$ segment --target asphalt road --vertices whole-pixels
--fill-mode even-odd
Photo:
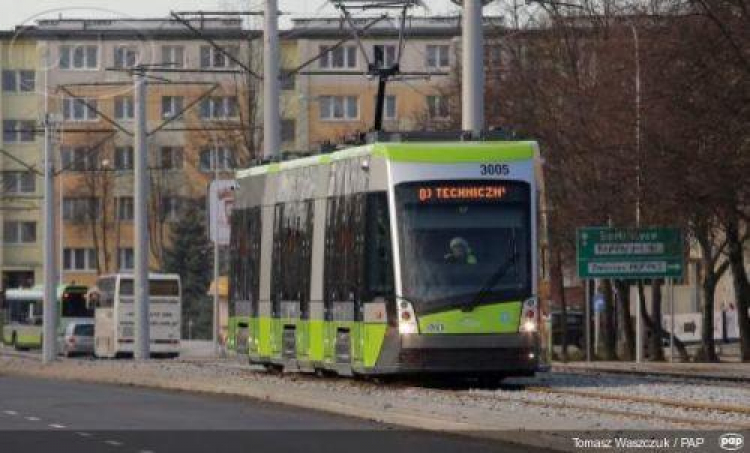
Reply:
[[[153,453],[172,452],[186,453],[261,452],[354,452],[359,453],[432,452],[499,452],[510,453],[536,451],[507,444],[439,433],[401,430],[379,423],[251,400],[106,385],[0,376],[0,451],[29,453],[46,452],[64,453],[113,452]]]

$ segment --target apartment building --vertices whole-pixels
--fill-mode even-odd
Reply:
[[[42,119],[42,92],[35,40],[9,32],[0,32],[0,70],[2,86],[0,92],[0,123],[3,129],[1,139],[0,172],[2,193],[0,203],[0,223],[2,242],[0,249],[0,259],[3,287],[30,286],[42,276],[42,224],[40,214],[42,190],[42,179],[37,173],[43,171],[42,158],[43,137],[39,132]]]
[[[284,49],[295,48],[298,61],[306,62],[334,47],[296,76],[294,91],[297,98],[299,114],[286,120],[286,131],[294,130],[298,150],[316,150],[325,142],[340,142],[343,137],[359,132],[366,132],[373,128],[378,78],[367,77],[368,63],[376,63],[386,67],[395,63],[399,53],[399,26],[396,20],[387,20],[371,25],[373,18],[358,18],[354,20],[356,27],[367,30],[360,32],[362,45],[352,38],[351,28],[339,18],[321,19],[303,19],[294,19],[292,28],[283,34]],[[455,80],[455,70],[459,53],[460,19],[456,17],[410,18],[406,23],[405,42],[400,64],[403,73],[421,73],[429,75],[399,77],[389,83],[384,108],[384,128],[388,130],[410,130],[438,127],[457,113],[447,94]],[[350,39],[341,46],[336,46],[343,39]],[[343,76],[344,72],[356,73]]]
[[[47,112],[58,124],[53,147],[57,170],[58,211],[56,215],[56,242],[62,282],[92,283],[97,274],[130,270],[133,265],[133,152],[134,112],[132,66],[151,65],[147,99],[148,137],[151,190],[150,199],[151,265],[158,270],[169,242],[169,229],[186,203],[205,203],[208,183],[214,178],[232,178],[234,168],[248,166],[262,145],[262,102],[259,79],[248,73],[262,74],[262,30],[244,30],[240,19],[198,17],[190,22],[199,33],[172,19],[51,19],[1,34],[3,90],[0,96],[0,115],[4,124],[3,149],[9,153],[0,159],[3,175],[3,246],[0,259],[6,287],[38,283],[42,278],[41,177],[27,169],[42,170],[43,149],[42,122]],[[366,76],[369,63],[393,65],[398,54],[399,32],[396,22],[384,20],[362,32],[362,49],[339,18],[323,19],[297,19],[281,35],[281,77],[282,151],[315,152],[324,144],[373,129],[377,81]],[[439,126],[456,113],[445,92],[455,80],[460,30],[459,19],[454,17],[412,18],[407,23],[401,70],[428,75],[399,77],[388,84],[383,126],[390,130],[411,130]],[[369,24],[373,19],[357,18],[357,26]],[[295,71],[302,63],[313,61],[300,71]],[[327,53],[343,39],[349,41]]]
[[[206,19],[193,21],[192,25],[200,31],[200,37],[178,22],[164,19],[115,20],[60,19],[40,21],[25,33],[37,42],[38,66],[46,68],[46,91],[49,112],[59,121],[59,138],[54,147],[59,171],[57,186],[60,198],[57,216],[57,237],[62,281],[91,284],[98,274],[131,270],[134,262],[133,237],[134,93],[131,69],[136,66],[150,65],[147,92],[147,119],[150,178],[149,213],[152,269],[160,269],[171,226],[187,203],[205,203],[208,185],[213,178],[231,178],[236,167],[248,165],[258,145],[255,129],[255,80],[249,79],[245,70],[252,62],[251,35],[243,29],[240,20]]]

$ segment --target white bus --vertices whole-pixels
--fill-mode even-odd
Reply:
[[[105,275],[98,279],[95,287],[90,291],[90,298],[95,306],[95,353],[97,357],[111,358],[132,356],[134,350],[135,332],[134,279],[132,274],[120,274]],[[150,351],[153,356],[176,357],[180,354],[181,314],[182,305],[180,276],[176,274],[161,274],[151,273],[149,277],[150,335]]]

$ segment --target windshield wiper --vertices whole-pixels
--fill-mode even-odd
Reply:
[[[482,300],[507,273],[512,267],[518,276],[518,271],[517,267],[518,261],[518,254],[516,236],[514,227],[510,240],[510,248],[512,252],[508,259],[500,265],[478,292],[472,300],[466,304],[463,305],[461,309],[464,312],[472,312],[476,307],[482,303]]]

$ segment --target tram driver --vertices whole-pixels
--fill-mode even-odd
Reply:
[[[473,265],[477,263],[477,259],[471,250],[467,241],[463,238],[458,236],[451,239],[449,246],[449,252],[444,257],[445,261],[449,263],[466,264]]]

